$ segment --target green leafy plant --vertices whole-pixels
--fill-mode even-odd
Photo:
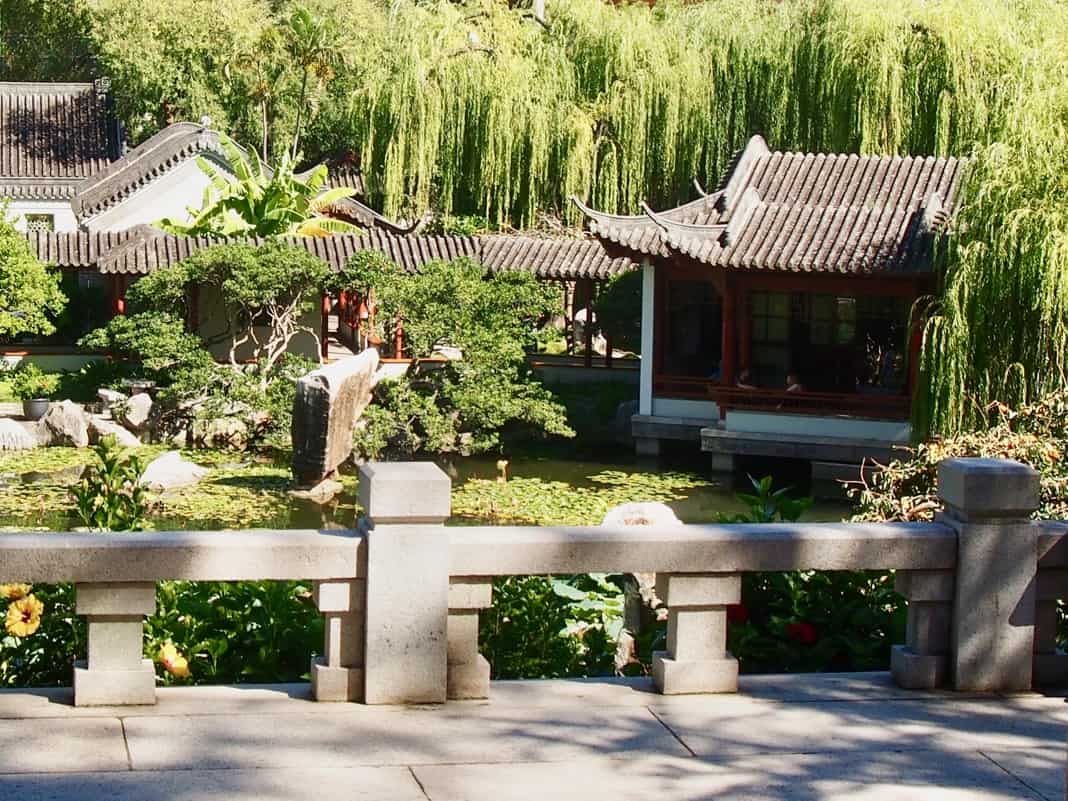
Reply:
[[[289,235],[308,236],[329,236],[336,233],[360,233],[359,229],[349,223],[326,216],[325,212],[336,202],[355,193],[348,187],[325,188],[329,169],[321,164],[302,176],[294,173],[292,155],[284,153],[274,170],[263,163],[255,151],[244,151],[228,138],[220,134],[220,143],[233,176],[226,174],[205,157],[198,157],[197,164],[210,180],[200,209],[189,208],[190,222],[184,223],[167,218],[158,222],[159,227],[176,235],[226,237],[240,235],[266,237]]]
[[[138,530],[144,525],[149,505],[144,488],[139,484],[143,467],[137,455],[124,453],[113,437],[104,437],[93,449],[98,462],[87,467],[81,481],[70,490],[75,501],[77,513],[85,525],[94,530],[107,531],[125,531]]]
[[[55,394],[60,382],[60,375],[44,373],[38,365],[27,362],[21,362],[17,367],[10,371],[5,376],[13,395],[20,400],[27,400],[52,398]]]
[[[814,500],[810,497],[790,498],[791,487],[787,487],[776,490],[773,487],[773,479],[770,475],[758,480],[748,475],[754,493],[736,493],[737,499],[748,506],[747,511],[731,515],[719,515],[719,521],[723,523],[757,523],[781,521],[786,522],[796,522],[811,506]]]

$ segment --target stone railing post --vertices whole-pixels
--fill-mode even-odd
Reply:
[[[451,482],[444,472],[433,463],[369,463],[360,468],[359,500],[364,510],[367,548],[364,674],[364,702],[370,704],[441,703],[447,699],[447,633],[449,598],[449,546],[443,522],[449,517]]]
[[[657,574],[656,592],[668,608],[667,651],[653,654],[653,676],[656,687],[663,694],[713,693],[736,692],[738,684],[738,661],[726,650],[727,605],[739,603],[741,599],[741,576],[736,574]]]
[[[449,587],[447,643],[447,697],[452,700],[469,699],[489,698],[490,665],[478,651],[479,611],[492,605],[492,582],[490,578],[478,577],[456,577],[451,579]]]
[[[1040,483],[1037,471],[1016,461],[977,458],[947,459],[938,465],[939,493],[946,509],[938,519],[956,530],[959,539],[949,667],[954,689],[965,691],[992,692],[1030,690],[1032,683],[1032,667],[1035,630],[1037,559],[1037,528],[1028,518],[1040,505]]]
[[[361,580],[340,580],[315,582],[313,596],[317,607],[324,617],[324,654],[311,660],[311,682],[313,697],[318,701],[359,701],[363,699],[364,681],[364,606],[365,582]]]
[[[75,706],[128,705],[156,704],[155,673],[152,661],[143,657],[143,617],[155,612],[155,584],[150,582],[140,583],[100,583],[76,585],[76,613],[87,617],[87,661],[75,663],[73,684]]]
[[[1033,657],[1033,684],[1037,687],[1062,687],[1068,684],[1068,655],[1057,648],[1057,605],[1060,598],[1068,598],[1068,568],[1051,568],[1038,571],[1036,590],[1036,606],[1034,652]]]
[[[953,570],[899,570],[895,576],[895,589],[908,600],[906,645],[894,645],[891,654],[891,672],[896,685],[908,689],[932,689],[943,685],[946,678],[950,648],[952,611],[955,584]]]

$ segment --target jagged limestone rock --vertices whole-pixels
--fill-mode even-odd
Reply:
[[[132,432],[138,434],[145,430],[150,416],[153,404],[152,398],[146,393],[140,393],[132,396],[124,402],[114,406],[113,413],[122,425]]]
[[[299,486],[310,487],[333,475],[339,466],[351,455],[353,430],[356,422],[370,401],[379,360],[377,350],[368,349],[359,354],[316,369],[298,381],[292,421],[292,469]]]
[[[39,440],[43,445],[60,446],[87,447],[89,443],[89,434],[88,429],[89,417],[81,406],[69,400],[53,405],[48,412],[38,423]]]

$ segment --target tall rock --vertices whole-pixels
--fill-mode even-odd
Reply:
[[[379,361],[378,351],[369,348],[356,356],[342,359],[313,371],[298,381],[292,421],[293,474],[301,486],[313,486],[334,474],[338,467],[351,455],[354,425],[370,401]]]

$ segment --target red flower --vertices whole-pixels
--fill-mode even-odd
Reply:
[[[743,604],[731,604],[727,606],[726,613],[728,622],[733,623],[744,623],[748,621],[749,617],[747,609]]]
[[[807,622],[795,622],[786,624],[785,629],[786,635],[791,639],[803,645],[812,645],[818,640],[818,634],[816,628],[811,624]]]

